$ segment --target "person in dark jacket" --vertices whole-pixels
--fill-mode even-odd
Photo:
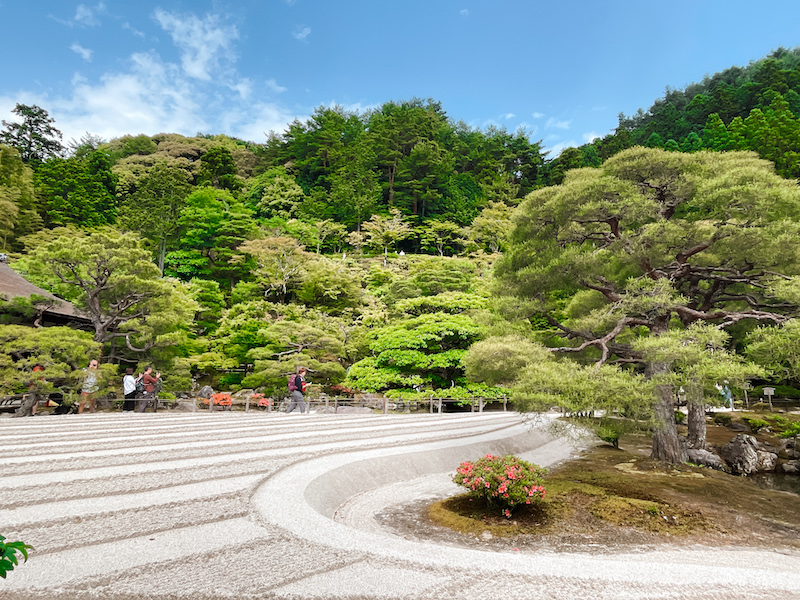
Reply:
[[[305,376],[307,371],[305,367],[298,367],[295,375],[293,381],[291,381],[289,387],[291,391],[290,394],[291,402],[286,412],[291,413],[295,408],[299,409],[300,413],[305,413],[306,409],[306,404],[304,400]]]

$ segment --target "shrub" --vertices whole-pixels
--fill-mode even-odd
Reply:
[[[732,421],[732,416],[729,414],[720,413],[715,415],[713,419],[713,422],[719,425],[726,426],[730,425]]]
[[[221,392],[212,395],[210,401],[216,406],[232,406],[232,398],[230,394]],[[209,399],[202,398],[202,402],[205,404],[209,404]]]
[[[765,420],[744,418],[743,419],[748,425],[750,428],[752,433],[755,434],[761,429],[769,425]]]
[[[800,422],[792,422],[791,424],[787,425],[784,429],[779,435],[779,437],[784,438],[797,438],[800,434]]]
[[[621,434],[619,430],[615,428],[605,425],[597,427],[596,434],[601,440],[611,445],[615,448],[619,449],[619,439]]]
[[[5,578],[8,571],[12,571],[14,567],[18,565],[17,552],[23,556],[23,561],[27,561],[28,555],[27,550],[32,548],[32,547],[20,541],[14,542],[5,542],[6,538],[0,534],[0,577]]]
[[[686,414],[681,411],[674,411],[674,416],[676,424],[682,424],[685,422],[686,418]]]
[[[498,507],[505,516],[510,518],[512,512],[518,505],[531,503],[544,498],[545,492],[542,479],[547,470],[511,455],[500,457],[487,454],[475,463],[467,461],[460,464],[453,478],[454,482],[468,489],[472,495],[486,500],[489,505]]]

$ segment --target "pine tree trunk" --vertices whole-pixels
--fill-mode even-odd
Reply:
[[[653,436],[651,455],[653,459],[672,464],[679,464],[686,460],[685,450],[678,436],[674,413],[674,402],[672,386],[664,384],[656,386],[655,422]]]
[[[166,238],[162,238],[159,243],[159,254],[158,265],[162,278],[164,274],[165,257],[166,245]]]
[[[688,415],[687,420],[688,433],[687,436],[687,444],[688,448],[697,449],[705,449],[706,441],[706,424],[704,399],[702,389],[698,386],[693,385],[688,387],[687,400]]]
[[[675,408],[674,393],[674,386],[665,382],[655,385],[656,401],[654,407],[654,427],[651,454],[653,459],[672,464],[678,464],[686,461],[686,450],[678,435],[674,412]],[[672,366],[669,362],[651,362],[646,365],[645,374],[647,378],[659,378],[670,373]],[[651,333],[656,336],[668,332],[670,314],[666,313],[655,318],[650,328]]]

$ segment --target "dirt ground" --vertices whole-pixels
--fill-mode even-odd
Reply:
[[[612,552],[651,548],[666,545],[692,547],[758,547],[793,553],[800,549],[800,494],[763,489],[749,479],[705,468],[686,465],[670,468],[649,459],[650,439],[642,434],[622,437],[619,450],[608,446],[598,446],[580,457],[560,465],[548,474],[545,483],[548,493],[547,503],[530,512],[518,508],[510,520],[494,514],[464,498],[391,507],[376,517],[382,526],[405,538],[476,549],[567,552]],[[709,424],[708,443],[720,446],[739,432]]]

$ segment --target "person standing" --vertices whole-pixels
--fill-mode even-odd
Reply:
[[[136,387],[135,379],[133,375],[135,369],[128,367],[123,378],[123,391],[125,399],[123,403],[122,410],[126,412],[133,411],[135,407]]]
[[[304,393],[306,384],[305,377],[307,371],[305,367],[298,367],[294,376],[289,379],[288,387],[290,391],[291,402],[286,412],[291,413],[295,408],[299,408],[301,413],[305,413],[306,409],[306,404],[304,400]]]
[[[154,391],[156,382],[162,377],[159,371],[153,377],[152,372],[152,366],[148,366],[145,371],[142,380],[145,390],[138,402],[137,412],[144,412],[150,400],[154,398]]]
[[[96,394],[99,388],[98,377],[98,360],[91,360],[87,368],[84,369],[84,377],[80,395],[81,397],[79,402],[78,413],[82,413],[87,402],[89,403],[89,412],[94,413],[95,409]]]

